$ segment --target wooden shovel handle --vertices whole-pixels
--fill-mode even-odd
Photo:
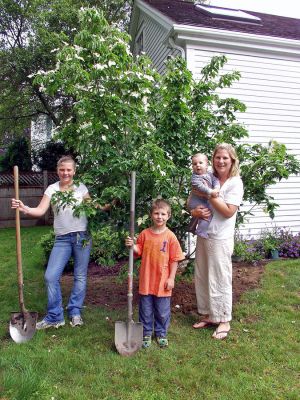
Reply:
[[[21,251],[21,243],[20,220],[20,212],[19,208],[15,208],[16,238],[16,245],[17,261],[18,283],[18,290],[19,302],[22,313],[27,313],[24,303],[23,282],[22,260]],[[19,201],[19,171],[18,166],[14,166],[14,181],[15,199]]]

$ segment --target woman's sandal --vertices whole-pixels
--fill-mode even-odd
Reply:
[[[221,331],[215,330],[215,331],[212,336],[214,339],[219,340],[223,340],[227,338],[230,332],[230,328],[229,330],[225,330]],[[219,337],[216,336],[221,334],[225,336]]]
[[[203,329],[211,327],[217,325],[217,324],[211,321],[204,319],[200,321],[194,324],[193,323],[193,328],[196,329]]]

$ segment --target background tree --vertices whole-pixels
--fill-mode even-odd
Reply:
[[[15,141],[10,144],[6,152],[0,161],[0,171],[5,172],[12,172],[14,166],[18,164],[20,171],[30,171],[32,166],[30,150],[29,142],[27,138],[23,137],[15,138]]]
[[[36,150],[32,151],[33,164],[39,169],[41,170],[56,171],[57,167],[57,162],[62,156],[66,155],[70,155],[75,158],[76,156],[72,149],[67,149],[65,145],[61,142],[55,142],[53,139],[44,144],[46,145],[40,147]]]
[[[40,114],[45,114],[50,117],[55,124],[60,123],[56,116],[57,109],[64,109],[66,114],[72,105],[72,98],[63,96],[58,93],[53,97],[46,95],[42,88],[33,83],[32,75],[41,70],[49,70],[55,66],[55,56],[54,49],[61,45],[62,41],[72,40],[78,27],[78,10],[83,6],[87,5],[102,8],[105,15],[110,22],[117,23],[125,29],[128,23],[131,1],[115,0],[0,0],[0,61],[1,65],[0,78],[0,144],[4,136],[13,138],[17,135],[23,135],[25,128],[30,127],[30,120]]]
[[[187,216],[184,207],[189,190],[191,154],[200,151],[211,156],[216,143],[225,141],[234,144],[243,163],[243,179],[246,187],[245,200],[250,200],[254,203],[264,204],[272,217],[276,205],[266,192],[267,186],[300,170],[300,165],[294,157],[287,154],[285,146],[274,142],[265,147],[241,143],[246,140],[248,133],[236,120],[235,113],[245,111],[245,105],[233,98],[222,99],[218,94],[222,88],[229,86],[240,77],[238,72],[222,74],[222,68],[227,60],[224,56],[212,58],[211,62],[203,69],[201,79],[196,82],[187,68],[185,61],[180,58],[168,61],[166,74],[162,77],[156,74],[146,57],[138,57],[135,61],[129,51],[129,36],[107,23],[101,12],[89,8],[80,12],[80,28],[72,43],[66,43],[57,53],[56,65],[53,70],[37,74],[34,83],[43,87],[48,95],[53,96],[58,92],[73,99],[72,115],[67,119],[59,115],[62,123],[58,128],[58,136],[78,153],[81,178],[89,187],[90,192],[102,203],[115,200],[116,204],[111,213],[109,224],[115,233],[128,222],[130,170],[138,170],[137,193],[137,212],[141,229],[148,223],[148,211],[152,199],[159,196],[169,199],[172,203],[173,214],[172,227],[180,238],[184,239]],[[101,224],[101,219],[95,218],[96,222]]]

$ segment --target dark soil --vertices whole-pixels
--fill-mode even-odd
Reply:
[[[110,309],[118,309],[127,307],[127,279],[121,281],[118,276],[120,269],[126,262],[121,262],[112,267],[105,267],[92,263],[89,265],[87,296],[86,294],[85,304],[103,307]],[[258,286],[261,277],[264,271],[264,266],[267,261],[262,261],[256,265],[245,263],[233,263],[233,304],[237,303],[240,297],[245,291],[250,290]],[[193,279],[187,280],[182,277],[175,285],[172,297],[172,311],[187,314],[197,314],[195,293]],[[67,290],[72,286],[73,278],[71,274],[65,274],[62,279],[64,288]],[[134,295],[133,300],[135,306],[138,301],[138,280],[134,279],[133,291]]]

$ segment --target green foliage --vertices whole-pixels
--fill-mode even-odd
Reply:
[[[125,231],[118,229],[113,229],[110,225],[104,224],[102,226],[98,227],[98,229],[94,231],[90,231],[92,239],[92,248],[91,252],[90,261],[94,261],[100,265],[109,266],[115,265],[116,261],[125,257],[129,253],[124,245],[125,236],[129,233]],[[55,236],[53,230],[41,237],[39,243],[43,249],[44,254],[46,259],[48,260],[55,240]]]
[[[30,171],[32,166],[31,159],[29,144],[28,138],[21,137],[16,139],[13,143],[10,144],[6,152],[0,161],[0,170],[4,172],[7,171],[12,171],[14,166],[17,165],[20,171]]]
[[[160,76],[154,71],[149,60],[144,56],[134,59],[129,50],[129,37],[115,27],[109,25],[99,10],[88,8],[80,11],[80,26],[72,41],[62,43],[57,52],[55,69],[45,72],[39,71],[34,82],[48,95],[54,96],[59,95],[72,99],[71,117],[64,113],[57,115],[62,124],[57,127],[57,136],[78,154],[80,179],[88,186],[92,196],[102,204],[114,201],[108,221],[112,228],[124,227],[129,219],[130,175],[131,170],[138,170],[136,214],[140,219],[139,229],[143,229],[149,221],[147,217],[152,200],[157,197],[169,199],[172,205],[172,219],[168,222],[183,244],[188,216],[183,210],[189,191],[191,155],[196,152],[204,152],[210,157],[216,144],[220,142],[227,142],[235,145],[242,162],[242,175],[245,186],[244,200],[263,205],[272,218],[277,205],[266,192],[268,186],[300,170],[300,164],[292,155],[288,155],[284,145],[272,141],[268,146],[243,144],[248,135],[244,127],[236,122],[235,112],[245,112],[245,105],[233,98],[221,98],[218,94],[222,88],[231,86],[241,75],[236,71],[222,74],[222,69],[226,62],[226,56],[213,57],[208,65],[203,68],[201,77],[196,82],[182,57],[167,61],[166,75]]]
[[[51,204],[55,206],[55,209],[58,214],[62,208],[63,211],[67,206],[70,207],[75,208],[77,201],[74,195],[74,192],[70,190],[67,191],[59,191],[55,192],[51,198]]]
[[[29,128],[31,119],[40,114],[49,116],[55,124],[59,123],[56,114],[57,109],[63,109],[67,114],[73,99],[57,94],[55,98],[47,95],[39,87],[33,83],[32,75],[39,70],[47,70],[53,68],[56,62],[54,50],[61,45],[62,41],[72,40],[78,28],[78,10],[84,6],[95,6],[103,9],[104,14],[110,22],[119,24],[123,29],[127,28],[129,20],[129,13],[132,1],[115,0],[19,0],[0,0],[0,62],[1,66],[0,79],[1,98],[0,103],[0,137],[6,135],[14,137],[23,133],[25,128]]]
[[[106,224],[102,226],[96,231],[91,231],[92,240],[92,244],[91,259],[101,265],[110,266],[115,265],[116,261],[126,256],[127,255],[127,251],[124,245],[124,242],[126,234],[125,230],[117,230]]]
[[[55,235],[53,231],[50,231],[50,232],[44,235],[40,238],[39,245],[41,245],[42,248],[45,256],[45,259],[48,260],[52,249],[54,244],[55,239]]]
[[[282,231],[280,228],[274,227],[270,229],[263,229],[261,232],[260,237],[258,241],[258,245],[261,249],[266,258],[270,258],[270,253],[275,250],[279,250],[280,245],[282,240]]]
[[[254,263],[265,258],[265,254],[261,249],[259,245],[257,240],[252,240],[248,238],[243,238],[243,236],[237,231],[235,234],[234,248],[233,255],[233,260],[251,263]]]
[[[274,141],[270,141],[267,147],[260,144],[251,145],[245,144],[238,147],[239,156],[241,164],[241,173],[245,186],[244,199],[253,204],[253,208],[259,204],[264,204],[264,210],[273,218],[275,214],[275,210],[278,205],[274,202],[274,198],[267,193],[267,188],[277,182],[287,178],[291,175],[299,173],[299,161],[292,155],[288,153],[285,145]],[[251,207],[250,209],[244,216],[251,213]]]

